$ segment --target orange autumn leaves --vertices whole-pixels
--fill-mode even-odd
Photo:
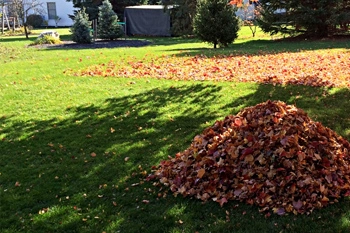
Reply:
[[[228,3],[231,5],[233,5],[239,8],[242,7],[243,7],[243,5],[244,1],[242,0],[232,0]],[[253,2],[257,2],[260,0],[250,0],[249,3]]]
[[[238,7],[242,7],[243,5],[243,0],[232,0],[228,3],[231,5],[234,5]]]
[[[245,55],[235,55],[211,57],[201,56],[188,57],[170,56],[156,57],[151,59],[148,57],[142,60],[134,61],[131,59],[125,62],[115,61],[111,61],[106,64],[102,64],[94,65],[79,71],[67,71],[78,76],[130,77],[136,78],[140,77],[177,80],[195,80],[202,81],[206,80],[240,82],[252,82],[279,85],[291,84],[298,85],[338,87],[350,87],[350,56],[348,52],[327,50],[321,50],[319,51],[307,51],[295,53],[288,52],[273,54]]]
[[[245,108],[235,116],[231,115],[220,121],[216,121],[214,125],[205,129],[202,133],[194,137],[191,145],[185,150],[176,154],[175,158],[170,158],[161,162],[154,170],[154,174],[149,176],[150,180],[158,180],[173,191],[175,195],[191,196],[203,201],[212,200],[222,205],[230,200],[239,200],[259,207],[261,212],[273,212],[279,215],[283,215],[287,213],[300,214],[309,214],[315,209],[321,208],[338,201],[341,197],[350,195],[350,158],[349,154],[350,148],[349,142],[328,128],[317,122],[312,121],[304,111],[280,101],[268,101],[252,107]]]

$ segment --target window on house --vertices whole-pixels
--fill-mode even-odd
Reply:
[[[48,18],[49,19],[55,19],[57,15],[56,8],[56,3],[54,2],[47,2]]]

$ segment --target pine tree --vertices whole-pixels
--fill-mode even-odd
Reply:
[[[170,13],[172,25],[171,30],[172,34],[176,36],[187,35],[193,35],[193,19],[196,13],[197,1],[198,0],[166,0],[168,1],[163,1],[167,7],[170,6],[176,6],[168,9],[172,9],[168,12],[171,12]]]
[[[228,4],[227,0],[199,0],[197,8],[197,12],[195,16],[193,24],[195,33],[200,40],[213,44],[215,49],[218,45],[222,47],[227,46],[235,40],[238,36],[239,22],[235,14],[236,8]]]
[[[349,23],[350,15],[350,0],[290,0],[286,1],[274,0],[259,0],[262,10],[261,14],[262,18],[258,20],[259,24],[263,31],[272,34],[282,33],[287,34],[302,34],[308,37],[325,37],[333,34],[337,32],[337,28],[347,28],[343,26]]]
[[[88,16],[85,12],[85,11],[84,7],[82,10],[78,11],[75,17],[74,22],[74,23],[71,29],[70,28],[72,35],[72,39],[74,42],[81,43],[91,43],[92,41],[92,36],[90,32],[90,23],[88,20]]]
[[[111,4],[108,0],[104,0],[102,4],[99,8],[98,21],[99,21],[98,25],[98,29],[97,34],[98,32],[98,37],[102,39],[106,39],[113,40],[119,38],[122,34],[121,27],[118,23],[118,17],[115,12],[114,12]]]
[[[98,18],[98,6],[101,4],[102,0],[66,0],[69,2],[73,2],[74,7],[77,8],[81,8],[79,9],[85,8],[85,12],[87,13],[89,17],[89,21],[91,21]],[[74,17],[73,18],[74,20]]]

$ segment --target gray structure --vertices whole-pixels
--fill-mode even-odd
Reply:
[[[170,16],[169,12],[164,10],[164,6],[158,5],[144,5],[142,6],[134,6],[126,7],[124,13],[124,19],[126,22],[126,29],[127,35],[134,35],[155,36],[171,36],[171,23]]]

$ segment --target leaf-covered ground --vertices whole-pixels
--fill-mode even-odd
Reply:
[[[302,213],[310,213],[315,209],[323,207],[338,201],[341,196],[350,196],[350,158],[349,154],[350,148],[349,142],[321,124],[310,119],[304,111],[280,101],[267,102],[246,108],[234,116],[228,116],[223,120],[204,130],[202,134],[196,136],[188,149],[179,153],[175,157],[161,162],[154,174],[149,179],[159,179],[161,183],[169,187],[176,194],[180,194],[184,196],[192,196],[204,201],[212,199],[222,205],[230,200],[238,200],[259,206],[261,211],[271,211],[282,216],[289,211],[295,214]]]
[[[102,64],[94,65],[79,71],[66,71],[79,76],[91,76],[144,77],[148,77],[177,80],[214,80],[221,81],[252,82],[278,84],[290,84],[314,86],[341,87],[350,87],[350,52],[342,50],[317,50],[313,51],[303,51],[296,53],[289,52],[279,53],[262,53],[258,55],[237,55],[208,57],[204,56],[186,57],[175,56],[151,58],[147,57],[141,60],[132,59],[125,61],[111,61],[106,64]]]

